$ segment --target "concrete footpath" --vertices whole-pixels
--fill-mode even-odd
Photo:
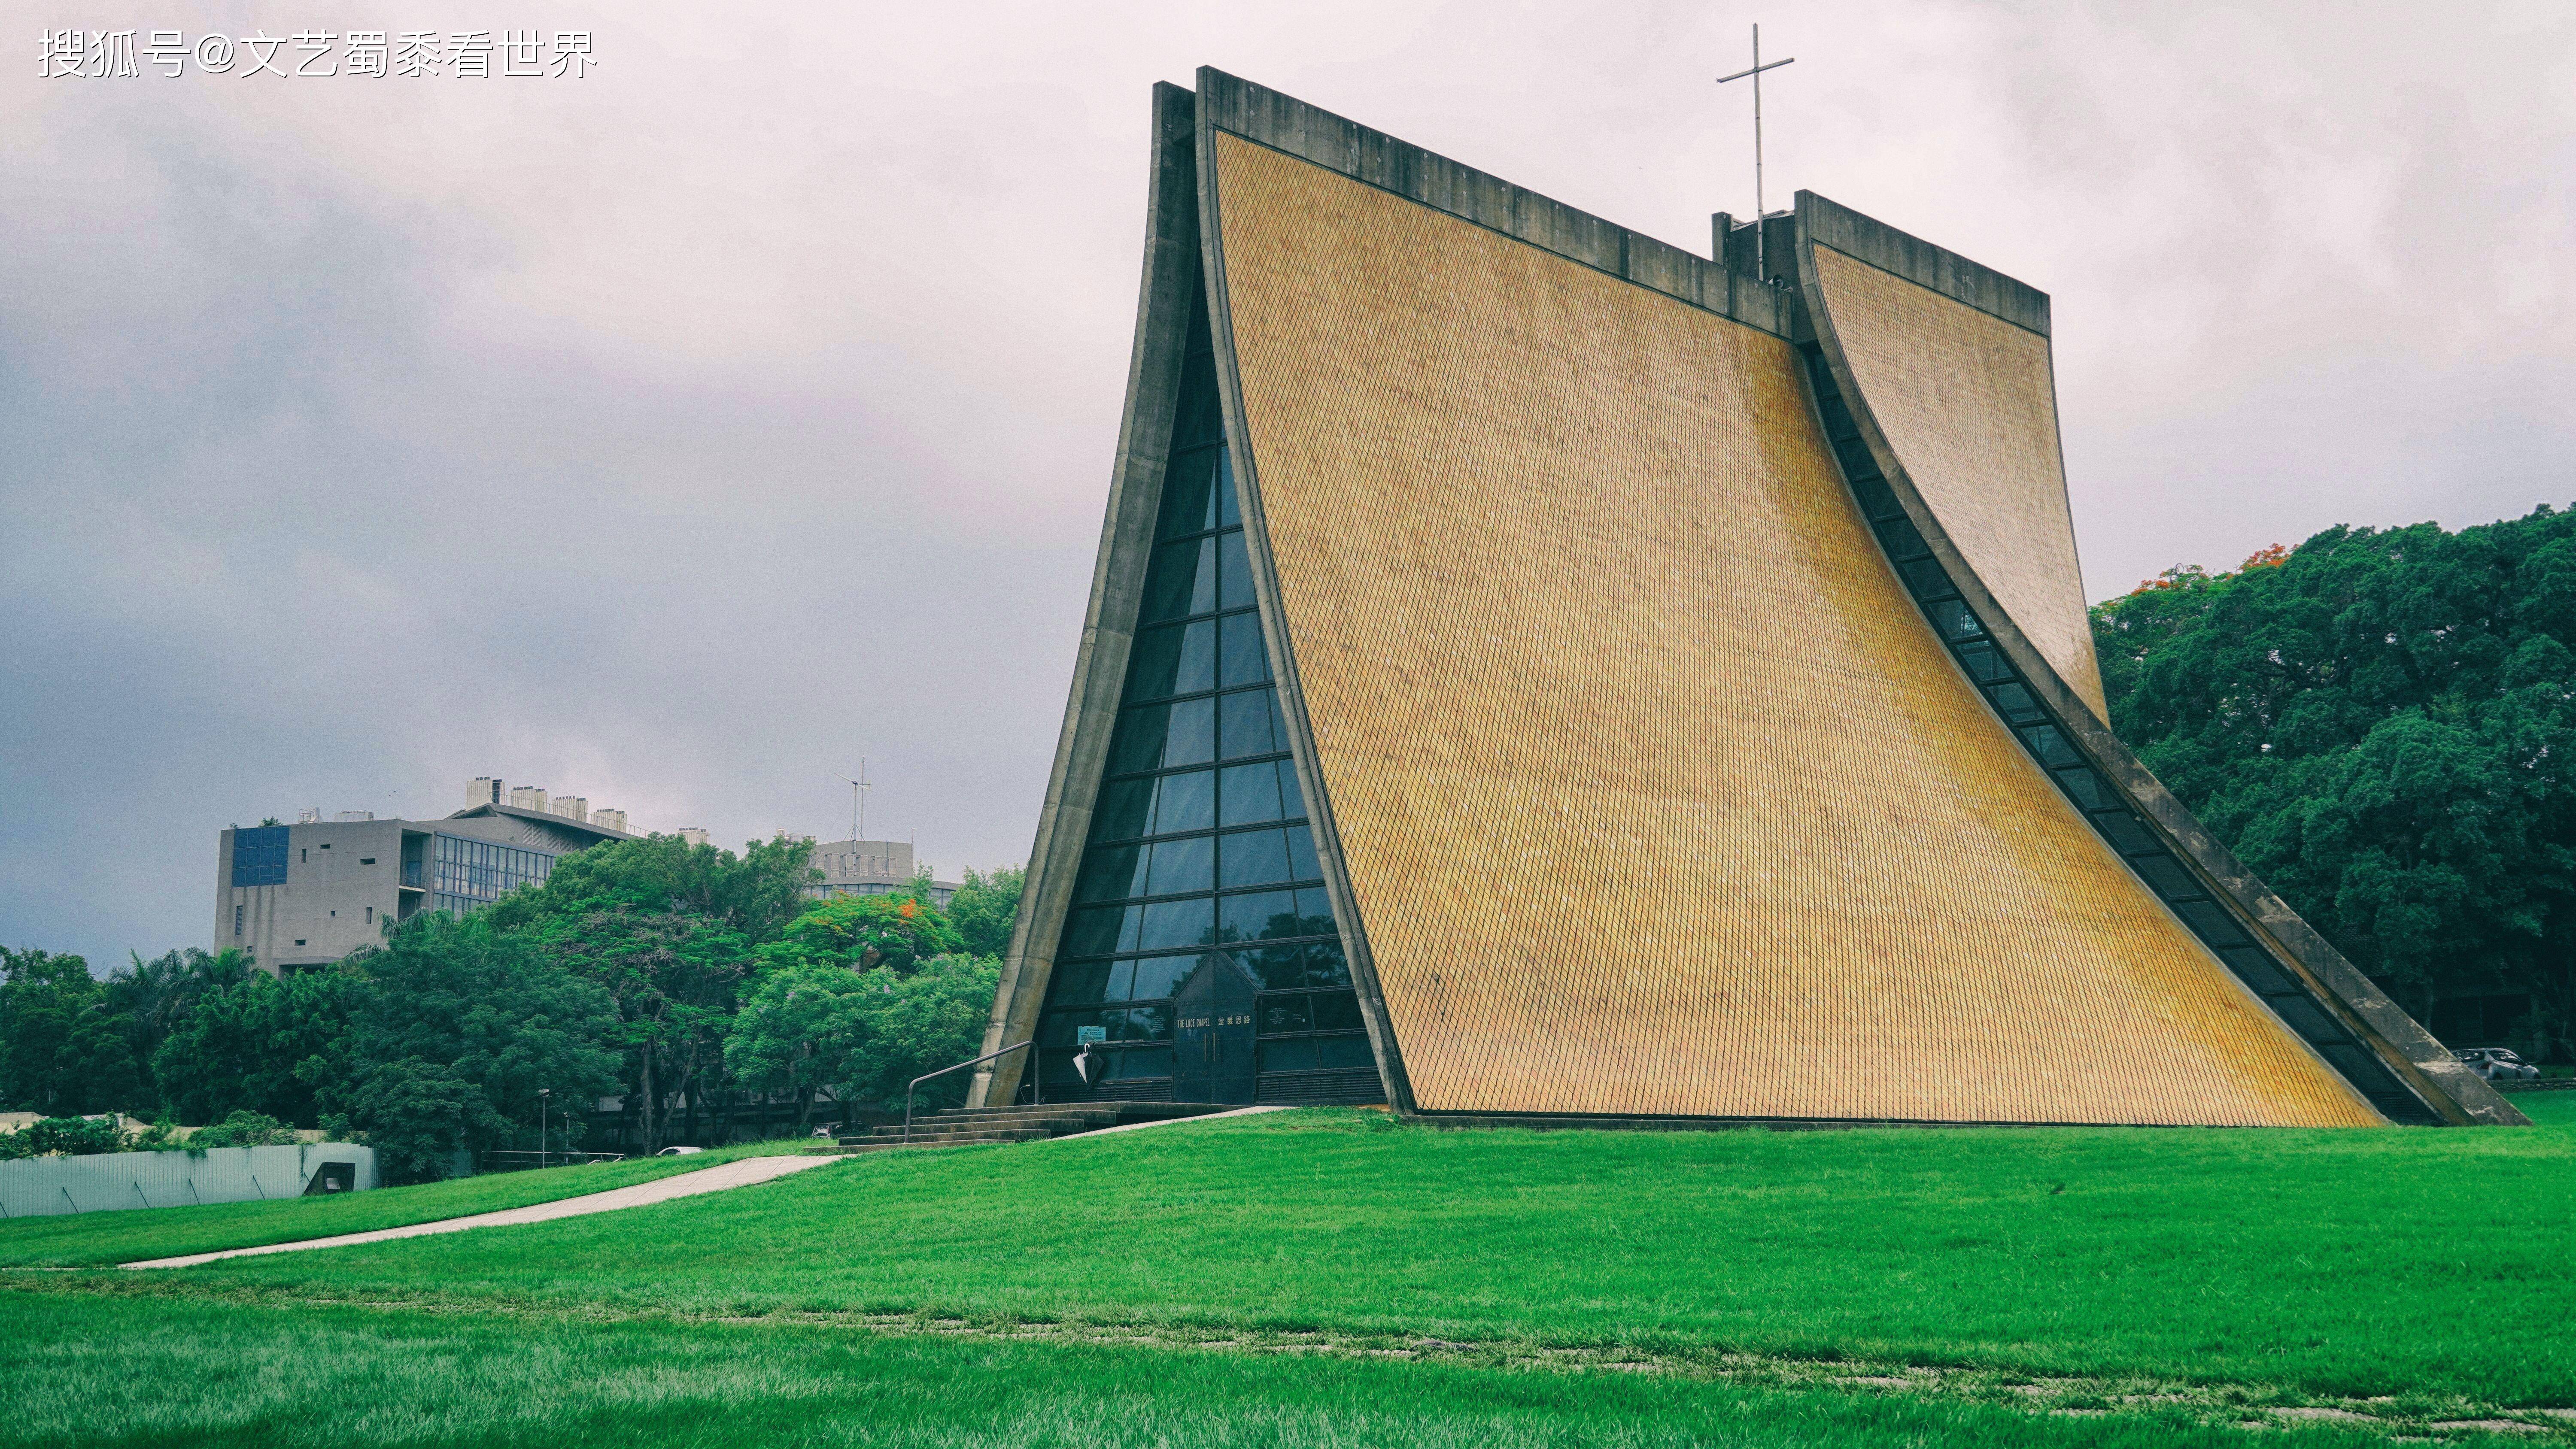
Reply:
[[[388,1241],[488,1227],[533,1223],[630,1208],[748,1185],[845,1160],[841,1158],[787,1155],[745,1158],[636,1185],[512,1209],[339,1236],[124,1263],[126,1269],[181,1268],[223,1259]]]

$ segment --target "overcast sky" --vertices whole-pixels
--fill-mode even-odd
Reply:
[[[2066,453],[2089,595],[2103,598],[2177,561],[2218,567],[2337,523],[2469,525],[2575,499],[2576,9],[2562,3],[2300,6],[1863,4],[669,5],[52,0],[11,9],[0,103],[0,941],[86,953],[96,966],[212,939],[216,832],[307,807],[435,817],[485,773],[625,808],[640,828],[846,835],[849,773],[868,760],[871,834],[913,838],[942,875],[1026,856],[1056,737],[1109,475],[1140,265],[1149,87],[1211,63],[1702,253],[1711,210],[1752,211],[1748,97],[1711,79],[1744,64],[1748,23],[1765,22],[1767,144],[1772,205],[1808,187],[2051,292]],[[217,76],[37,79],[41,26],[244,35],[356,29],[590,29],[598,67],[583,79]]]

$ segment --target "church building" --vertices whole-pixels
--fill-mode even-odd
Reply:
[[[1405,1115],[1453,1122],[2462,1125],[2523,1120],[2218,845],[2110,732],[2076,560],[2057,423],[2046,295],[1814,194],[1753,223],[1720,216],[1702,258],[1233,77],[1203,69],[1195,90],[1158,86],[1143,287],[1121,438],[1070,700],[985,1051],[1007,1052],[976,1082],[974,1102],[1386,1103]]]

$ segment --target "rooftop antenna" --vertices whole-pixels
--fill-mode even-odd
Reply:
[[[865,757],[861,757],[858,778],[838,777],[853,786],[853,816],[852,839],[854,843],[864,838],[863,833],[864,810],[862,792],[874,788],[866,779]]]
[[[1762,72],[1795,63],[1793,57],[1766,64],[1761,62],[1759,48],[1759,25],[1752,25],[1752,66],[1748,69],[1717,79],[1718,85],[1751,77],[1754,106],[1754,140],[1757,198],[1757,208],[1755,221],[1758,279],[1766,286],[1771,284],[1765,253],[1766,212],[1764,204],[1761,118],[1761,92],[1760,77]]]

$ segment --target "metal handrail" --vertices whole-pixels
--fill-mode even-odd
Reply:
[[[988,1054],[925,1074],[912,1080],[907,1087],[903,1144],[909,1144],[913,1121],[914,1092],[921,1083],[970,1067],[976,1066],[1034,1045],[1034,1037]]]

